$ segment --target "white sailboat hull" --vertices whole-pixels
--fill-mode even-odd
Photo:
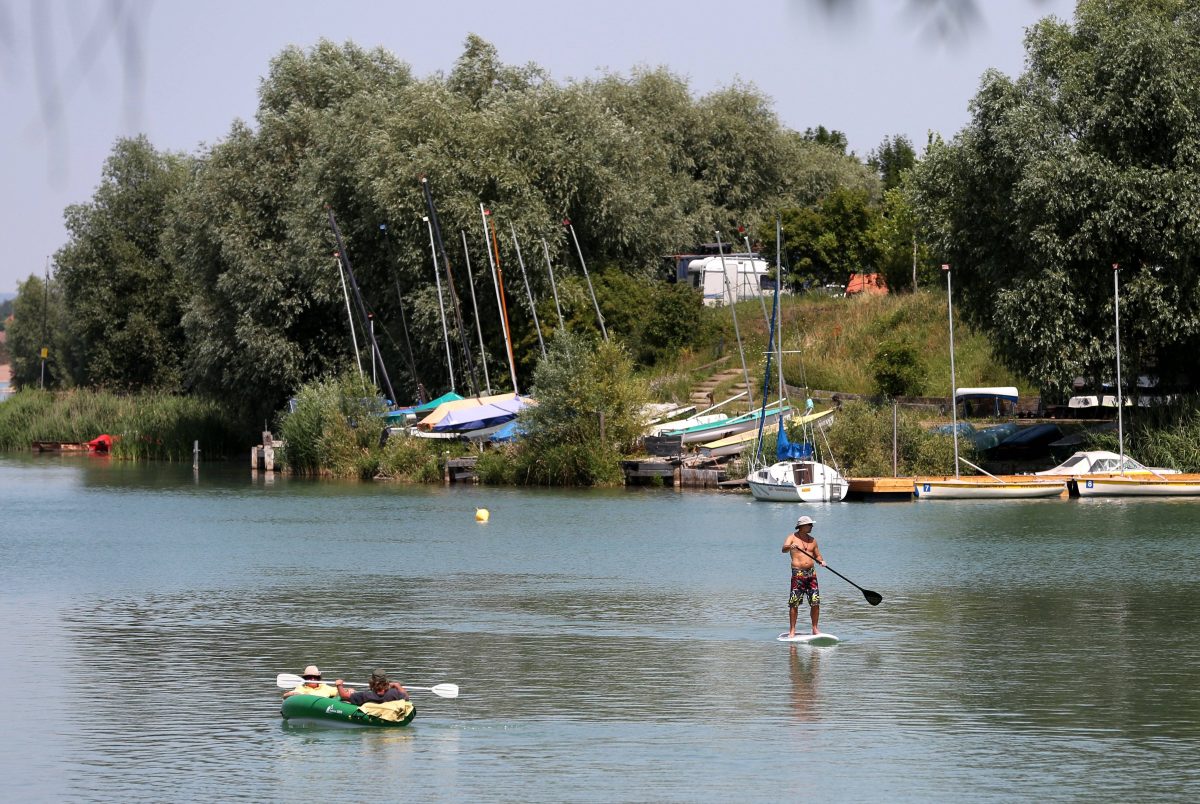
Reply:
[[[1123,476],[1101,477],[1081,477],[1076,478],[1077,489],[1080,497],[1147,496],[1200,496],[1200,479],[1165,479]]]
[[[848,493],[849,484],[841,474],[831,467],[818,461],[781,461],[765,468],[756,470],[746,478],[753,497],[758,500],[782,502],[826,502],[843,500]]]
[[[1010,482],[956,478],[939,479],[918,479],[914,485],[916,499],[1007,499],[1060,497],[1065,496],[1067,490],[1065,481],[1054,481],[1038,480]]]

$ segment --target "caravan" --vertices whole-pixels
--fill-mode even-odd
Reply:
[[[722,256],[697,256],[685,262],[681,258],[678,280],[686,280],[689,285],[702,291],[705,305],[714,306],[728,303],[731,294],[738,301],[765,295],[774,289],[774,278],[770,273],[767,262],[755,254],[735,253]]]

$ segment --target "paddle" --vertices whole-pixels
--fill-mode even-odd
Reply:
[[[875,606],[882,602],[882,595],[874,591],[865,589],[852,581],[848,578],[825,564],[823,568],[828,570],[849,583],[863,593],[865,599],[870,605]],[[798,547],[792,547],[795,549],[816,560],[815,556],[802,548]]]
[[[459,694],[459,688],[456,684],[444,683],[429,687],[411,686],[405,685],[405,690],[428,691],[442,698],[456,698]],[[301,676],[287,673],[277,674],[277,687],[284,689],[292,689],[306,682]],[[356,683],[352,683],[348,686],[365,687],[369,685]]]

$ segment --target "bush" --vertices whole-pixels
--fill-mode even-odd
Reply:
[[[862,402],[847,402],[839,409],[827,436],[845,475],[858,477],[891,476],[893,469],[893,409],[889,406],[875,407]],[[954,437],[930,432],[921,425],[918,413],[901,409],[898,416],[896,432],[898,476],[954,474]],[[960,457],[975,461],[973,445],[960,440],[959,449]]]
[[[319,379],[304,385],[296,395],[294,409],[281,416],[279,430],[286,444],[284,462],[293,473],[304,475],[330,474],[343,477],[373,477],[380,470],[379,443],[387,422],[383,419],[384,403],[376,390],[363,384],[356,374],[348,373],[339,378]]]
[[[871,369],[876,393],[888,398],[921,395],[925,386],[926,372],[918,350],[907,342],[889,340],[880,344],[871,362]]]

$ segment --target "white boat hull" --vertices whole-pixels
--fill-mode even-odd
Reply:
[[[842,501],[848,493],[849,484],[841,474],[831,467],[815,461],[783,461],[753,472],[746,478],[753,497],[758,500],[781,502],[819,502]]]
[[[1113,476],[1114,477],[1078,477],[1076,481],[1079,497],[1148,496],[1200,496],[1200,480],[1154,479]]]
[[[916,499],[1008,499],[1061,497],[1066,495],[1067,490],[1066,481],[1047,481],[1007,482],[954,478],[948,478],[943,480],[919,479],[913,484]]]

